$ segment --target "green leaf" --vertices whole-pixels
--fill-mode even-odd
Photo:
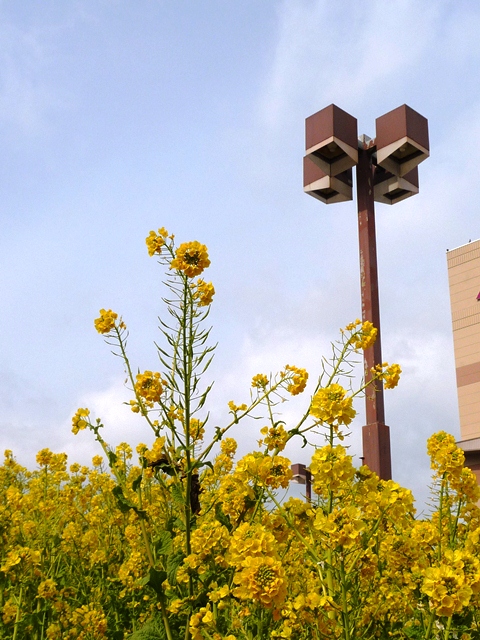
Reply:
[[[122,487],[118,485],[113,488],[112,492],[115,497],[117,501],[118,506],[122,513],[127,513],[130,509],[134,511],[141,519],[146,519],[146,512],[140,509],[131,503],[125,498]]]
[[[172,585],[176,585],[177,583],[176,577],[178,568],[183,562],[185,555],[182,551],[178,551],[168,556],[167,563],[167,574],[168,582]]]
[[[107,451],[107,455],[109,462],[109,466],[112,467],[114,466],[117,461],[117,457],[115,453],[113,451],[109,450]]]
[[[215,516],[217,520],[231,532],[233,528],[233,525],[231,524],[230,517],[224,514],[221,503],[216,503],[215,508]]]
[[[163,594],[163,583],[167,578],[167,572],[157,570],[151,567],[147,576],[145,576],[139,583],[143,586],[149,586],[159,595]]]
[[[185,499],[182,491],[179,485],[178,484],[174,484],[171,488],[172,497],[174,501],[174,502],[183,507],[185,503]]]
[[[132,482],[132,489],[136,492],[140,485],[142,481],[143,475],[141,472],[138,477]]]
[[[156,549],[157,554],[162,555],[166,555],[170,553],[172,548],[172,542],[173,540],[171,534],[167,531],[163,531],[154,541],[155,551]]]
[[[160,621],[153,619],[146,623],[146,625],[140,629],[136,631],[130,636],[130,640],[166,640],[167,637],[163,626]],[[123,633],[122,636],[123,639]]]

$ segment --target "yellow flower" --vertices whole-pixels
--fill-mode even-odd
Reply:
[[[459,478],[462,474],[465,457],[464,453],[456,444],[455,439],[451,434],[441,431],[432,435],[427,441],[427,450],[431,460],[431,468],[437,472],[440,477],[444,474],[448,474],[450,481],[454,478]]]
[[[116,448],[115,453],[117,457],[117,458],[121,458],[124,460],[131,459],[132,457],[132,449],[129,444],[125,442],[121,442]]]
[[[206,268],[210,265],[210,261],[208,257],[207,247],[196,241],[191,241],[193,242],[184,243],[180,245],[176,252],[176,256],[171,263],[170,268],[184,272],[187,277],[194,277],[201,274],[205,268]]]
[[[100,317],[95,320],[94,323],[96,330],[101,334],[108,334],[115,326],[115,322],[118,316],[119,315],[111,310],[100,309]]]
[[[47,448],[44,448],[37,453],[36,457],[36,461],[38,465],[43,466],[47,466],[52,464],[54,454]]]
[[[238,585],[233,591],[233,595],[241,599],[250,599],[259,601],[264,607],[271,608],[282,604],[286,596],[285,574],[281,562],[269,556],[264,557],[247,557],[243,564],[244,568],[239,572],[235,574],[234,583]]]
[[[199,419],[195,418],[190,418],[190,436],[194,442],[198,442],[202,441],[205,433],[205,430],[203,424]]]
[[[212,283],[207,283],[203,280],[199,279],[196,284],[196,290],[194,296],[198,301],[198,306],[207,306],[211,304],[215,293],[214,287]]]
[[[285,447],[288,438],[288,434],[280,423],[275,426],[270,428],[267,426],[261,429],[261,434],[265,436],[260,442],[261,444],[265,444],[270,452],[275,449],[282,451]]]
[[[156,438],[151,450],[146,449],[142,451],[142,455],[149,461],[147,462],[153,463],[158,461],[165,457],[164,449],[165,441],[165,437]]]
[[[221,443],[220,447],[222,453],[229,456],[233,456],[235,453],[237,449],[237,442],[232,438],[225,438]]]
[[[130,400],[128,404],[129,404],[132,411],[132,412],[137,413],[141,412],[140,411],[140,406],[136,400]]]
[[[149,256],[153,256],[155,254],[161,254],[162,248],[168,235],[168,233],[165,228],[162,227],[161,229],[158,229],[158,234],[152,230],[146,239],[146,242],[148,249]]]
[[[90,412],[88,408],[79,408],[75,414],[72,419],[72,432],[76,435],[80,430],[84,430],[88,425],[88,421],[84,419],[89,416]]]
[[[401,367],[397,364],[393,364],[388,366],[383,375],[385,389],[389,389],[393,388],[397,386],[399,381],[401,372],[402,372]]]
[[[355,470],[352,463],[352,457],[346,454],[346,449],[340,445],[333,446],[328,445],[316,450],[312,457],[310,467],[313,483],[313,490],[319,495],[324,495],[331,490],[339,490],[342,486],[347,486],[351,481],[355,473]]]
[[[429,596],[431,605],[436,611],[439,616],[450,616],[461,611],[464,607],[468,606],[472,593],[471,588],[465,584],[464,575],[461,566],[453,568],[445,564],[442,564],[438,567],[433,567],[425,569],[425,575],[421,589],[425,594]]]
[[[139,396],[145,399],[148,406],[153,406],[153,402],[160,402],[161,396],[163,392],[163,381],[158,372],[153,373],[152,371],[146,371],[142,374],[137,374],[135,386],[135,390]]]
[[[233,401],[229,401],[228,404],[230,411],[234,413],[240,411],[242,412],[247,410],[247,406],[246,404],[236,405]]]
[[[358,349],[360,348],[364,350],[371,346],[375,343],[377,337],[378,331],[370,321],[366,321],[362,323],[361,333],[357,336],[354,343],[355,348]]]
[[[246,481],[252,480],[256,483],[274,488],[282,487],[287,488],[292,475],[290,461],[286,458],[279,456],[275,456],[263,455],[258,452],[254,452],[243,457],[237,464],[237,473],[242,475]]]
[[[356,327],[362,324],[361,320],[357,318],[354,322],[350,323],[346,326],[345,331],[356,331]],[[345,330],[341,330],[343,334],[343,332]]]
[[[183,605],[183,601],[182,600],[177,598],[178,599],[173,600],[168,607],[168,611],[173,614],[175,615],[179,612]]]
[[[12,599],[8,599],[4,605],[2,611],[2,618],[5,624],[9,623],[15,619],[17,612],[17,605]]]
[[[344,330],[353,332],[348,340],[348,344],[352,344],[356,350],[361,349],[365,350],[375,343],[378,331],[371,322],[367,321],[361,322],[358,318],[354,323],[350,323]],[[343,329],[341,333],[345,333]]]
[[[222,599],[227,597],[230,594],[230,590],[228,585],[223,585],[223,586],[212,591],[207,594],[212,602],[217,602]]]
[[[38,598],[42,598],[47,599],[51,598],[57,594],[56,583],[51,579],[46,579],[39,584],[38,591]]]
[[[286,365],[286,371],[290,371],[294,374],[291,378],[290,383],[287,387],[287,391],[293,395],[297,395],[304,391],[308,378],[308,374],[305,369],[298,368],[294,366]]]
[[[352,397],[346,397],[346,390],[338,384],[333,384],[318,391],[313,398],[310,413],[322,421],[330,425],[336,424],[338,425],[342,424],[346,425],[350,424],[357,412],[352,408],[353,401]]]
[[[264,389],[268,384],[268,379],[266,375],[264,374],[256,374],[252,379],[251,387],[255,388],[259,388]]]

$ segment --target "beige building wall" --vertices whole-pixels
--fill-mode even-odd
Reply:
[[[480,239],[447,252],[448,271],[451,305],[457,386],[460,421],[461,439],[460,444],[466,453],[466,464],[475,471],[478,479],[480,479],[480,302],[476,299],[480,292]]]

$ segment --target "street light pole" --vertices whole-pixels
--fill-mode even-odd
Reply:
[[[366,349],[364,353],[364,376],[367,383],[372,377],[371,370],[382,363],[381,344],[379,295],[374,204],[374,180],[375,168],[372,161],[372,151],[368,149],[369,143],[365,139],[359,141],[358,163],[356,169],[360,270],[362,310],[362,320],[371,322],[377,329],[377,338],[373,347]],[[366,424],[362,429],[363,453],[363,463],[373,470],[383,479],[392,479],[391,468],[390,429],[385,424],[383,385],[382,381],[376,381],[375,386],[369,385],[366,390]]]
[[[364,351],[364,373],[366,383],[372,378],[371,370],[382,363],[374,201],[394,204],[418,192],[418,164],[429,156],[428,121],[406,104],[376,119],[376,138],[372,140],[366,136],[357,137],[357,120],[335,105],[331,105],[306,119],[306,155],[304,159],[304,191],[326,204],[352,200],[352,168],[356,165],[362,316],[363,321],[370,321],[378,330],[376,344]],[[390,429],[385,424],[383,384],[379,381],[366,388],[366,424],[362,429],[363,461],[384,480],[391,479]]]

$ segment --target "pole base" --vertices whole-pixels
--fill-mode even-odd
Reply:
[[[383,480],[389,480],[392,478],[390,445],[390,430],[388,426],[380,422],[376,422],[362,427],[363,455],[363,462]]]

